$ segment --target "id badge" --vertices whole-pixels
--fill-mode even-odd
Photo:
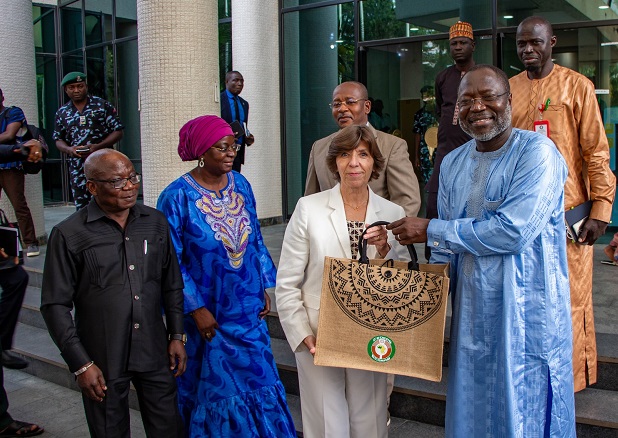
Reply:
[[[79,119],[80,126],[85,126],[86,124],[86,117],[84,116],[80,116]]]
[[[548,120],[536,120],[538,121],[534,121],[534,131],[547,137],[550,137],[550,133],[549,122]]]

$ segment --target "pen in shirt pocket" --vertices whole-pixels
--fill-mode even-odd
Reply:
[[[148,244],[147,240],[144,240],[144,255],[146,255],[148,251]]]

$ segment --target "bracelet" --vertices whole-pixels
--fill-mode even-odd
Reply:
[[[90,363],[79,369],[75,372],[74,373],[75,376],[78,376],[82,374],[88,370],[94,363],[92,360]]]

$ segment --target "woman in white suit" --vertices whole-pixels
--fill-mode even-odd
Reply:
[[[277,310],[288,341],[296,356],[299,379],[304,436],[309,438],[322,437],[387,437],[386,374],[352,369],[318,366],[313,364],[315,349],[323,272],[325,256],[356,259],[358,238],[365,226],[379,220],[391,222],[405,216],[403,208],[374,194],[367,183],[378,176],[384,161],[371,132],[364,126],[348,126],[339,132],[330,145],[326,164],[341,182],[332,189],[300,199],[286,229],[278,270],[276,290]],[[410,260],[406,248],[398,244],[391,233],[381,226],[369,229],[365,236],[369,245],[368,254],[370,258],[388,258]]]

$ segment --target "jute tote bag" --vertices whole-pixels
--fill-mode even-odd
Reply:
[[[442,359],[447,302],[449,286],[448,264],[418,264],[416,253],[412,245],[407,246],[413,262],[405,262],[389,260],[369,260],[366,255],[366,242],[361,235],[359,242],[360,260],[325,257],[325,261],[314,363],[318,365],[359,369],[417,377],[433,381],[440,381],[442,376]],[[386,222],[376,222],[370,226],[389,224]]]

